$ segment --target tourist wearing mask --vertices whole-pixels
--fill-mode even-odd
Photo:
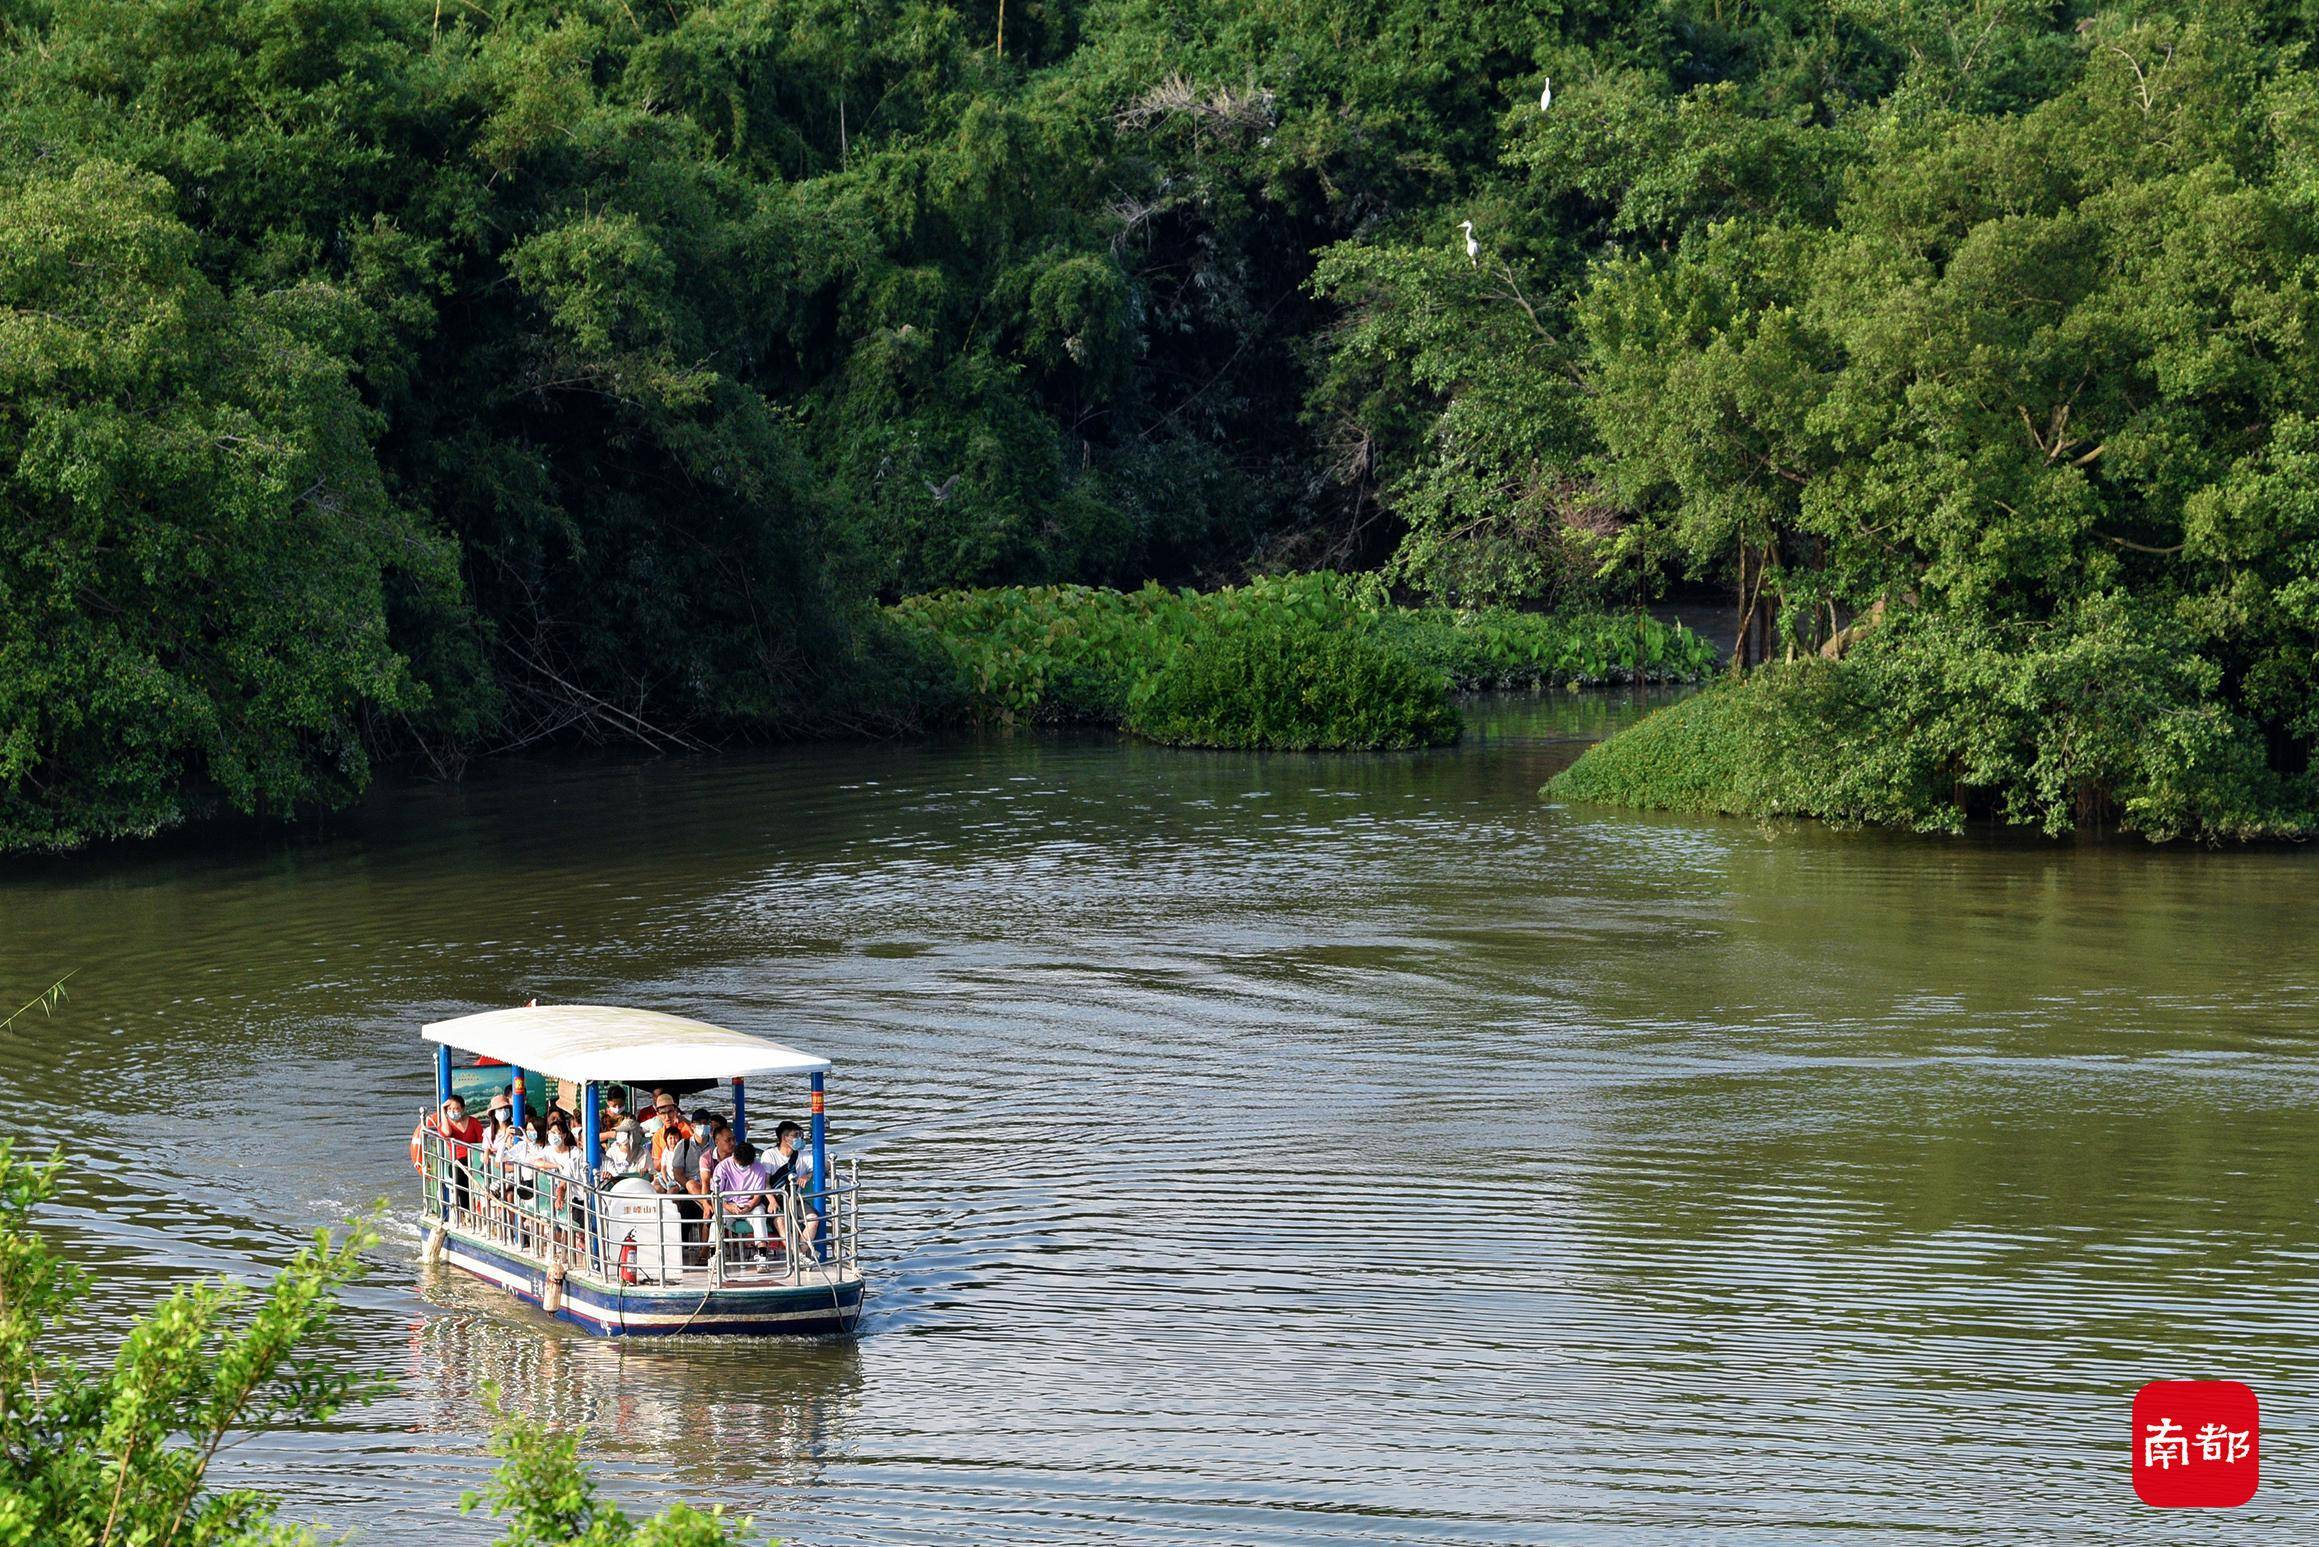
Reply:
[[[607,1094],[604,1127],[600,1140],[603,1152],[603,1180],[610,1182],[624,1176],[642,1174],[648,1169],[649,1155],[645,1135],[640,1125],[627,1112],[619,1092],[615,1091]]]
[[[520,1129],[516,1130],[507,1158],[513,1176],[513,1196],[527,1221],[546,1211],[540,1200],[539,1170],[547,1163],[547,1122],[540,1114],[527,1114]]]
[[[797,1218],[802,1245],[809,1251],[815,1246],[821,1221],[810,1205],[814,1188],[811,1153],[804,1148],[804,1132],[796,1122],[784,1121],[777,1128],[772,1167],[772,1185],[787,1194],[782,1211],[785,1216]],[[786,1206],[793,1201],[795,1209]]]
[[[440,1135],[451,1184],[454,1208],[459,1215],[466,1215],[472,1208],[471,1183],[471,1147],[486,1137],[487,1124],[468,1115],[463,1098],[453,1095],[442,1102],[437,1113],[421,1123],[422,1130]],[[414,1132],[414,1146],[420,1143],[420,1133]]]
[[[548,1127],[540,1186],[551,1193],[551,1212],[558,1244],[576,1246],[584,1239],[587,1174],[585,1156],[573,1141],[567,1126]]]
[[[514,1137],[507,1107],[495,1104],[487,1113],[483,1140],[473,1148],[474,1164],[481,1177],[494,1220],[505,1226],[511,1201],[509,1161],[514,1147]]]
[[[600,1182],[607,1186],[627,1177],[641,1175],[644,1169],[637,1155],[639,1133],[634,1131],[634,1124],[606,1132],[601,1139],[602,1162],[599,1177]]]

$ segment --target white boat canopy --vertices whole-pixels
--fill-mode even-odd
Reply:
[[[760,1037],[661,1012],[608,1006],[531,1006],[480,1013],[425,1026],[424,1039],[553,1077],[582,1082],[725,1081],[763,1076],[812,1074],[831,1068],[829,1060]]]

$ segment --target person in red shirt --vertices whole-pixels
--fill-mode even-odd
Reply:
[[[445,1141],[446,1157],[449,1163],[455,1207],[463,1214],[471,1208],[470,1191],[469,1146],[480,1142],[486,1136],[483,1121],[468,1116],[463,1098],[454,1095],[445,1100],[436,1114],[423,1120],[420,1130],[441,1135]],[[419,1130],[412,1137],[415,1157],[421,1143]]]
[[[464,1161],[467,1157],[466,1145],[479,1142],[485,1137],[485,1126],[482,1120],[468,1116],[463,1098],[453,1095],[443,1103],[437,1131],[454,1141],[454,1158]]]

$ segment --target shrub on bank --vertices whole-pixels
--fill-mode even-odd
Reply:
[[[1713,666],[1714,651],[1688,630],[1653,619],[1593,612],[1549,615],[1394,606],[1378,578],[1312,571],[1202,593],[1147,585],[1130,593],[1082,586],[1013,587],[916,595],[886,610],[894,633],[922,658],[946,658],[952,667],[939,692],[929,688],[925,719],[957,704],[974,720],[1124,724],[1150,735],[1163,722],[1214,737],[1290,722],[1277,698],[1263,708],[1232,672],[1251,664],[1249,635],[1272,639],[1282,658],[1326,656],[1326,663],[1301,670],[1293,691],[1305,717],[1319,712],[1322,695],[1388,692],[1398,695],[1391,709],[1346,695],[1330,706],[1328,738],[1299,745],[1413,745],[1417,740],[1340,740],[1347,727],[1364,724],[1383,737],[1434,737],[1441,716],[1413,684],[1429,678],[1456,690],[1629,680],[1690,680]],[[1164,672],[1169,682],[1151,688],[1147,712],[1131,725],[1130,698]],[[1273,674],[1262,694],[1293,692],[1286,678]],[[1289,745],[1243,739],[1202,741],[1214,745]],[[1199,658],[1221,647],[1230,657],[1205,666]]]
[[[1647,808],[1765,816],[1791,815],[1953,833],[1977,815],[2058,835],[2082,828],[2131,830],[2151,838],[2248,839],[2305,836],[2318,829],[2309,777],[2288,780],[2268,770],[2257,736],[2214,696],[2216,668],[2196,653],[2167,615],[2099,596],[2063,618],[1998,624],[1926,615],[1903,616],[1872,633],[1840,663],[1811,659],[1766,667],[1653,714],[1590,750],[1544,789],[1555,798]]]
[[[1554,777],[1541,793],[1556,799],[1640,809],[1751,815],[1764,814],[1745,788],[1746,777],[1757,765],[1747,746],[1748,718],[1742,688],[1721,683],[1659,709],[1585,751],[1570,767]]]

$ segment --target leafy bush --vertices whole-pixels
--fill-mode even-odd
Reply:
[[[500,1405],[495,1388],[486,1387],[486,1401],[497,1422],[490,1449],[500,1463],[489,1488],[461,1499],[463,1512],[487,1509],[507,1522],[496,1547],[742,1547],[753,1529],[750,1519],[727,1517],[721,1504],[704,1511],[679,1501],[644,1521],[634,1521],[615,1504],[604,1498],[578,1453],[579,1434],[552,1431],[508,1419]]]
[[[109,1368],[88,1369],[49,1343],[48,1330],[73,1315],[88,1285],[31,1226],[31,1213],[53,1193],[61,1162],[30,1163],[0,1138],[0,1547],[135,1544],[139,1547],[297,1547],[316,1538],[276,1519],[281,1501],[251,1489],[212,1490],[206,1481],[213,1458],[239,1431],[317,1423],[379,1391],[372,1378],[344,1373],[330,1357],[339,1292],[362,1272],[361,1253],[379,1239],[365,1221],[336,1238],[322,1232],[296,1255],[255,1303],[241,1286],[218,1281],[180,1289],[131,1326]],[[600,1499],[571,1438],[502,1422],[492,1447],[503,1463],[489,1492],[463,1500],[465,1509],[488,1505],[509,1521],[500,1547],[640,1547],[644,1543],[739,1547],[750,1523],[678,1504],[640,1524]]]
[[[1576,762],[1549,782],[1541,794],[1557,799],[1642,809],[1766,816],[1778,809],[1762,790],[1763,763],[1752,748],[1745,688],[1726,682],[1656,710],[1583,753]]]
[[[48,1327],[70,1314],[87,1289],[86,1276],[62,1262],[29,1227],[29,1215],[52,1191],[60,1163],[34,1164],[19,1158],[11,1141],[0,1140],[0,1544],[17,1547],[50,1542],[261,1543],[296,1539],[272,1523],[275,1502],[247,1490],[209,1491],[206,1473],[220,1446],[236,1428],[319,1422],[373,1391],[367,1379],[337,1372],[316,1351],[331,1335],[335,1291],[359,1273],[359,1252],[376,1238],[360,1225],[338,1241],[324,1235],[299,1252],[246,1319],[234,1321],[247,1297],[234,1285],[212,1283],[179,1290],[131,1329],[109,1369],[90,1370],[44,1343]]]
[[[1180,625],[1186,603],[1178,594],[1150,584],[1135,593],[1073,585],[944,592],[909,598],[887,610],[899,633],[945,653],[955,664],[970,712],[984,719],[1116,722],[1124,713],[1128,692],[1137,675],[1156,663],[1172,625]]]
[[[1830,772],[1833,800],[1863,820],[1953,830],[1975,810],[2056,835],[2082,825],[2115,825],[2153,837],[2260,838],[2304,831],[2312,824],[2306,796],[2265,766],[2265,747],[2219,692],[2221,672],[2171,614],[2116,594],[2098,594],[2060,618],[2036,625],[1908,615],[1875,634],[1845,663],[1850,687],[1825,722],[1844,726],[1843,755]]]
[[[1462,721],[1449,701],[1447,681],[1369,629],[1299,625],[1266,619],[1218,629],[1212,637],[1185,642],[1155,671],[1139,681],[1131,692],[1125,726],[1148,739],[1174,745],[1302,750],[1417,747],[1454,742]]]
[[[2319,827],[2307,782],[2273,774],[2253,729],[2215,698],[2218,671],[2169,617],[2107,594],[2051,623],[2009,626],[1950,616],[1906,615],[1873,632],[1841,664],[1814,659],[1770,667],[1657,712],[1589,751],[1545,789],[1557,798],[1654,808],[1756,815],[1799,815],[1953,833],[1975,814],[2055,835],[2109,824],[2153,838],[2245,839],[2305,835]]]

